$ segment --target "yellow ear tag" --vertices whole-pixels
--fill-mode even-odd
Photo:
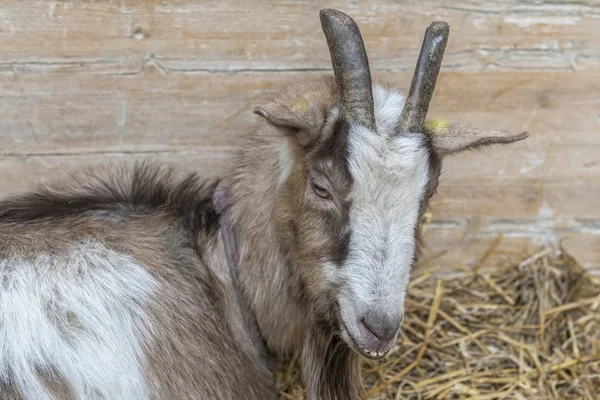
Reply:
[[[448,127],[449,123],[445,120],[441,118],[434,118],[425,122],[425,130],[433,134],[441,134],[445,133]]]
[[[307,113],[309,108],[308,103],[306,100],[300,100],[300,101],[296,103],[292,106],[292,110],[297,113],[300,114],[305,114]]]

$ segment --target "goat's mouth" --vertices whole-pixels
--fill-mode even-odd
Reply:
[[[340,318],[342,330],[340,335],[349,347],[354,351],[364,357],[373,360],[379,360],[384,358],[387,354],[391,348],[391,346],[383,351],[371,351],[365,348],[360,346],[357,341],[352,335],[350,331],[341,317]]]

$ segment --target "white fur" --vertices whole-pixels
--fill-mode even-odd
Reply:
[[[31,260],[16,258],[0,260],[0,381],[8,379],[9,373],[26,399],[46,400],[51,398],[36,375],[36,370],[55,372],[65,380],[78,399],[148,399],[148,391],[144,376],[143,340],[149,328],[143,304],[149,300],[157,287],[155,279],[130,257],[114,252],[93,241],[83,241],[72,245],[72,249],[62,254],[40,254]]]
[[[287,180],[291,173],[293,168],[294,162],[295,161],[292,153],[290,150],[289,145],[287,140],[283,140],[281,144],[279,150],[279,174],[279,178],[278,185],[280,185]]]
[[[398,316],[402,313],[405,293],[407,287],[415,249],[414,230],[417,223],[420,204],[428,179],[428,151],[423,145],[424,136],[418,133],[403,135],[394,135],[394,128],[399,120],[405,100],[404,95],[375,85],[374,96],[377,132],[370,130],[363,126],[352,126],[349,132],[349,148],[348,155],[349,169],[354,181],[351,193],[350,226],[352,232],[349,247],[349,253],[344,266],[339,269],[340,279],[343,285],[339,300],[342,317],[352,336],[356,338],[359,334],[356,327],[359,319],[363,317],[365,312],[375,309],[388,315]]]

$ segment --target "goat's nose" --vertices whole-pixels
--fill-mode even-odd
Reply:
[[[391,346],[391,341],[394,339],[399,327],[401,320],[401,314],[391,315],[385,313],[373,312],[369,312],[360,320],[359,328],[362,338],[370,348],[377,348]]]

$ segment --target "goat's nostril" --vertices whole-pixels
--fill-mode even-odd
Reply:
[[[361,321],[365,328],[378,339],[381,340],[385,339],[388,335],[388,326],[380,319],[364,317]]]
[[[382,341],[387,340],[395,336],[400,324],[400,316],[397,318],[392,318],[386,315],[378,315],[374,313],[370,313],[361,319],[361,323],[366,330],[378,339]]]
[[[364,327],[369,332],[377,338],[380,339],[382,339],[381,333],[377,326],[374,326],[368,323],[365,317],[361,321],[361,323]]]

